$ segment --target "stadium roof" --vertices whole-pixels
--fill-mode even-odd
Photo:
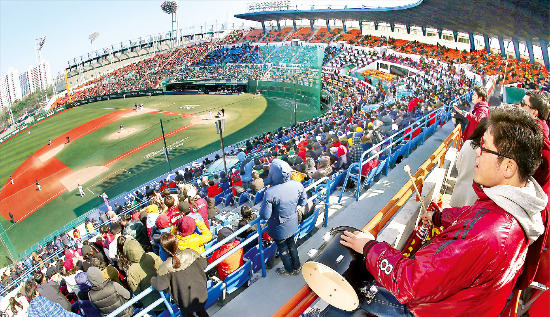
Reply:
[[[234,15],[238,18],[260,22],[279,20],[324,19],[329,19],[380,22],[418,26],[469,33],[482,34],[492,37],[501,37],[505,39],[532,40],[544,39],[546,43],[550,43],[550,30],[549,17],[550,5],[548,0],[481,0],[425,0],[418,5],[410,8],[399,10],[376,11],[359,8],[266,11],[245,13]]]

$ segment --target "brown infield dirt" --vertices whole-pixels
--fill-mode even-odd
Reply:
[[[211,117],[207,114],[198,116],[190,114],[180,113],[145,108],[139,112],[132,109],[122,109],[95,119],[71,130],[53,140],[51,145],[46,145],[32,155],[20,166],[13,172],[14,184],[8,184],[8,180],[0,192],[0,201],[4,204],[11,206],[11,212],[17,222],[24,219],[44,205],[64,192],[76,190],[78,184],[84,184],[88,181],[108,171],[111,164],[142,149],[162,140],[162,136],[141,145],[100,166],[90,166],[77,171],[72,170],[55,157],[64,148],[67,135],[72,141],[126,117],[136,116],[145,113],[155,113],[185,117],[191,117],[191,123],[166,134],[167,137],[178,133],[195,125],[202,124],[213,124],[216,119],[214,112]],[[128,128],[121,132],[117,131],[109,137],[115,139],[124,137],[140,131],[140,128]],[[3,208],[0,215],[9,220],[8,210]],[[35,183],[38,179],[42,187],[39,192]],[[226,113],[225,119],[229,118]]]
[[[114,140],[123,138],[128,136],[132,134],[140,131],[140,129],[134,128],[125,128],[121,131],[117,131],[116,133],[113,133],[110,135],[108,137],[109,140]]]

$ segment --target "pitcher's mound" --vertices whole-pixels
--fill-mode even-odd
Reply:
[[[120,131],[120,130],[114,133],[113,133],[108,137],[110,141],[111,140],[120,139],[128,136],[139,131],[139,129],[135,128],[124,128],[123,131]]]
[[[104,166],[91,166],[74,172],[67,176],[62,178],[60,181],[66,188],[68,191],[72,191],[76,189],[79,184],[83,184],[92,179],[109,170],[109,168]]]
[[[45,162],[56,155],[57,154],[64,149],[64,144],[62,144],[58,146],[51,149],[45,153],[39,156],[39,160],[43,162]]]
[[[191,124],[215,124],[215,121],[222,119],[226,119],[227,122],[231,119],[231,115],[229,115],[226,110],[225,116],[216,117],[216,115],[214,112],[211,116],[207,114],[204,114],[196,116],[191,119]]]

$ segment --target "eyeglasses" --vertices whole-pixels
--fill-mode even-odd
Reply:
[[[484,151],[485,152],[490,153],[495,155],[513,160],[515,160],[514,159],[508,156],[502,154],[498,152],[485,148],[484,145],[483,139],[484,138],[480,139],[480,143],[479,145],[480,151],[480,155],[482,155]]]
[[[523,107],[527,106],[528,107],[532,109],[534,109],[533,107],[525,102],[523,98],[520,102],[520,106]]]

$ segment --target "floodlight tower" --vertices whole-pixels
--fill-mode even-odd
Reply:
[[[42,60],[41,55],[41,51],[45,43],[46,36],[45,36],[35,39],[35,47],[37,64],[40,64],[41,60]]]
[[[90,42],[91,42],[92,50],[93,51],[95,50],[94,45],[94,43],[93,42],[98,38],[100,34],[98,32],[94,32],[90,34],[88,38],[89,38]]]
[[[42,98],[43,96],[43,101],[44,105],[47,101],[47,97],[45,85],[47,84],[45,82],[43,87],[42,78],[42,62],[41,51],[45,43],[46,36],[44,36],[39,38],[35,39],[35,48],[36,54],[37,66],[40,71],[40,89],[43,93]]]
[[[177,11],[178,5],[176,0],[166,0],[168,1],[164,1],[160,8],[166,13],[171,15],[172,28],[171,29],[171,39],[172,47],[174,47],[174,31],[175,29],[177,33],[178,24],[177,17]],[[176,33],[176,40],[178,40],[178,37]],[[176,25],[176,28],[174,28],[174,25]]]

